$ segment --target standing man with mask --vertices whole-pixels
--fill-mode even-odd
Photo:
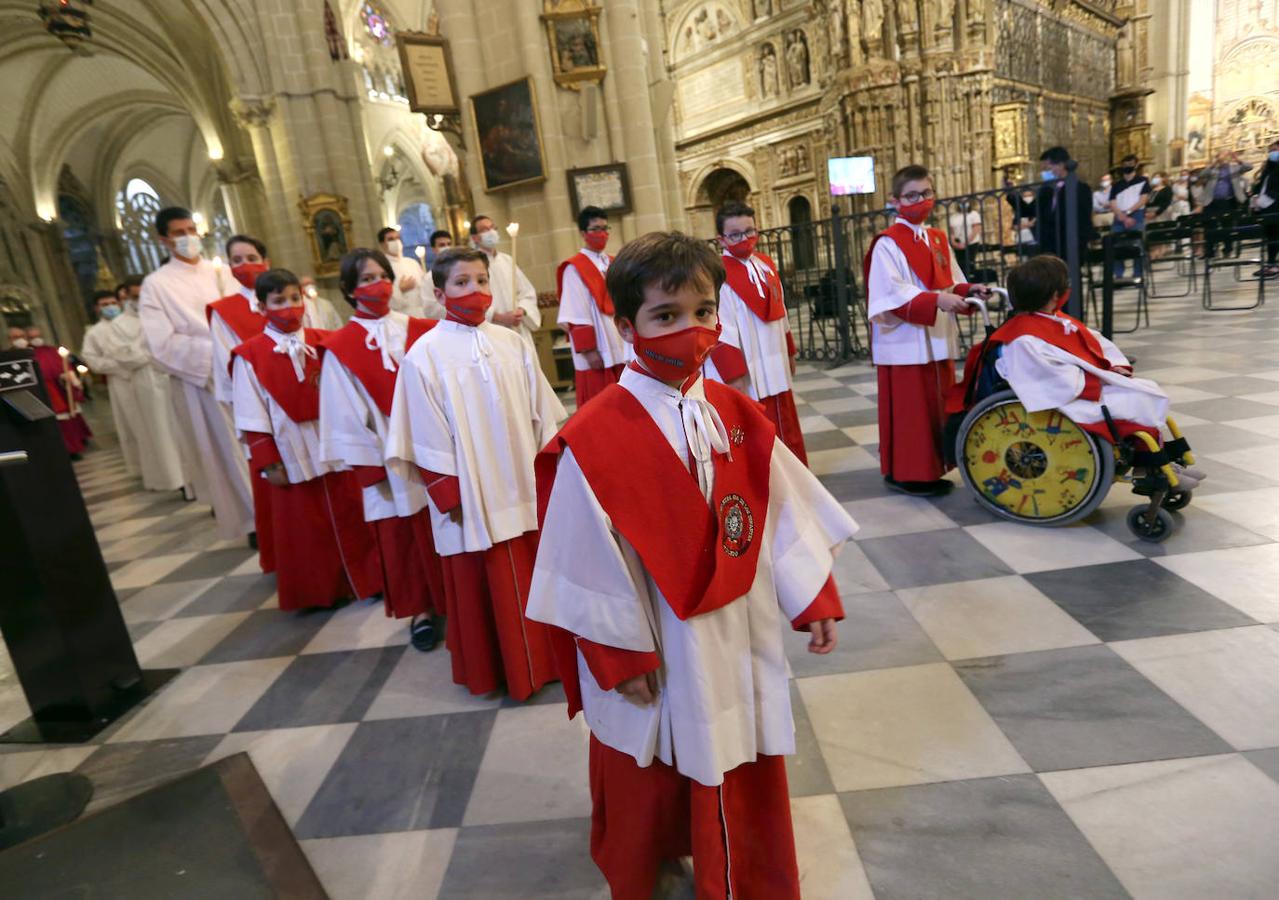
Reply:
[[[436,306],[433,300],[429,305],[424,299],[427,288],[426,275],[417,260],[404,254],[404,248],[400,231],[393,227],[385,227],[378,232],[378,245],[390,261],[394,270],[394,289],[391,301],[391,310],[404,313],[412,317],[425,317],[442,318],[443,314],[438,315],[428,310]]]
[[[1044,151],[1040,158],[1042,186],[1036,200],[1036,224],[1038,251],[1055,255],[1064,259],[1068,258],[1066,222],[1065,182],[1071,157],[1065,147],[1056,146]],[[1080,261],[1084,259],[1087,243],[1097,235],[1091,219],[1092,203],[1090,186],[1080,178],[1078,182],[1077,200],[1078,244]]]
[[[1150,198],[1151,188],[1149,180],[1137,171],[1138,158],[1134,155],[1128,155],[1120,162],[1120,179],[1111,186],[1110,205],[1114,215],[1112,230],[1117,233],[1131,231],[1144,232],[1145,224],[1146,206]],[[1125,263],[1123,259],[1117,259],[1114,264],[1115,278],[1124,277]],[[1142,274],[1142,260],[1138,255],[1133,261],[1134,279],[1139,279]]]
[[[541,314],[537,304],[537,292],[532,284],[508,254],[499,251],[500,234],[490,216],[478,214],[470,225],[471,243],[475,248],[483,251],[489,258],[489,283],[493,299],[487,315],[488,320],[515,330],[531,342],[533,333],[541,326]],[[511,296],[513,267],[515,274],[515,297]]]
[[[141,326],[150,351],[161,368],[168,372],[184,467],[196,487],[197,494],[213,506],[220,536],[225,539],[254,533],[254,519],[248,469],[227,414],[213,394],[213,341],[205,307],[228,293],[219,278],[219,270],[202,258],[202,241],[190,211],[171,206],[157,214],[155,230],[172,259],[144,279],[140,297]]]

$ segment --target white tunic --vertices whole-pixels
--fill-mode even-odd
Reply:
[[[790,330],[789,315],[770,322],[763,321],[751,310],[727,281],[720,289],[719,318],[722,329],[720,342],[734,347],[742,352],[747,366],[749,383],[746,393],[753,399],[760,400],[792,390],[793,384],[790,369],[790,358],[786,336]],[[720,382],[725,382],[711,361],[705,365],[706,376]],[[753,257],[745,263],[750,268],[764,268],[763,262]],[[762,280],[764,272],[756,270],[754,275]]]
[[[658,589],[632,546],[613,528],[569,449],[562,455],[545,518],[527,612],[528,618],[558,626],[598,644],[641,652],[656,651],[662,659],[657,702],[644,707],[615,691],[601,690],[579,652],[579,675],[585,719],[597,739],[648,767],[655,757],[705,786],[722,784],[724,773],[761,755],[793,754],[795,743],[783,633],[810,605],[829,576],[837,551],[858,529],[843,508],[779,440],[772,451],[768,508],[756,578],[747,594],[715,611],[680,621]],[[695,450],[715,440],[704,432],[724,431],[718,415],[706,400],[700,379],[685,395],[628,368],[619,381],[650,414],[679,458],[689,459],[688,429],[692,428]],[[713,464],[708,453],[694,452],[704,497],[712,496]]]
[[[345,470],[345,465],[329,465],[322,462],[318,419],[301,422],[294,421],[259,380],[252,366],[242,356],[234,358],[232,402],[235,426],[242,439],[246,432],[266,433],[273,436],[290,484],[305,482],[331,471]],[[264,334],[278,346],[287,341],[288,337],[269,325]]]
[[[185,481],[178,452],[168,376],[156,366],[146,348],[139,316],[134,312],[124,312],[111,321],[99,321],[86,332],[81,355],[92,370],[110,376],[109,391],[110,401],[127,467],[132,472],[140,474],[145,489],[159,491],[180,489]]]
[[[603,314],[591,293],[574,266],[570,265],[564,269],[557,322],[560,326],[569,325],[589,326],[594,329],[597,344],[595,349],[600,353],[604,367],[609,368],[629,362],[634,356],[632,345],[622,339],[611,317]],[[591,260],[602,274],[607,272],[609,265],[608,255],[584,248],[581,252]],[[588,370],[590,366],[584,355],[574,350],[572,356],[575,370]]]
[[[439,474],[456,476],[460,481],[462,517],[460,524],[430,504],[436,548],[441,556],[484,550],[537,528],[534,456],[552,438],[567,414],[541,371],[531,345],[509,329],[487,323],[475,327],[444,320],[415,343],[405,356],[397,380],[386,450],[387,465],[405,477],[414,466]]]
[[[954,315],[939,311],[934,326],[924,326],[908,323],[893,314],[893,310],[909,302],[922,292],[929,290],[911,268],[905,256],[892,237],[878,239],[873,249],[867,289],[868,311],[872,329],[871,345],[873,362],[878,365],[913,365],[956,358],[959,354],[958,329]],[[952,252],[950,253],[952,283],[964,283],[966,279]],[[914,226],[900,219],[896,220],[912,228],[921,240],[926,240],[922,226]]]
[[[435,301],[429,275],[423,269],[416,259],[403,256],[387,256],[393,267],[394,277],[393,281],[394,287],[390,306],[391,310],[404,313],[410,316],[440,318],[444,315],[443,311]],[[405,292],[400,289],[400,281],[406,277],[414,278],[418,284],[410,291]]]
[[[515,299],[511,295],[511,274],[514,263],[509,255],[499,251],[490,257],[489,279],[493,302],[485,317],[491,322],[495,314],[512,312],[518,307],[525,312],[519,331],[531,343],[533,333],[541,326],[541,314],[537,301],[537,292],[522,270],[516,267]]]
[[[183,468],[195,486],[197,496],[213,505],[219,537],[227,539],[253,531],[253,507],[247,466],[228,413],[212,394],[213,341],[204,307],[225,295],[220,282],[220,270],[204,259],[189,265],[175,257],[144,279],[138,308],[147,345],[157,364],[172,376],[170,387]]]
[[[359,379],[332,353],[325,353],[321,373],[320,425],[321,459],[330,463],[344,462],[352,466],[385,466],[385,453],[389,422]],[[367,521],[417,514],[427,503],[427,495],[415,468],[404,472],[388,468],[387,479],[362,489],[364,514]],[[408,317],[401,313],[391,312],[381,319],[372,321],[354,316],[352,320],[377,336],[373,340],[385,345],[393,365],[398,366],[404,355]]]
[[[1048,409],[1058,409],[1073,421],[1090,424],[1104,421],[1103,404],[1115,420],[1133,422],[1155,428],[1163,428],[1168,412],[1169,399],[1155,382],[1101,369],[1070,353],[1031,335],[1023,335],[1005,345],[996,364],[997,372],[1008,382],[1025,408],[1031,412]],[[1130,367],[1130,363],[1117,346],[1100,334],[1092,331],[1102,348],[1104,356],[1112,365]],[[1078,399],[1085,383],[1085,372],[1092,373],[1102,381],[1100,401]]]

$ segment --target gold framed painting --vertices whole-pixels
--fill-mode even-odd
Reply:
[[[443,37],[417,32],[397,32],[395,36],[410,106],[413,111],[429,115],[457,115],[460,110],[448,41]]]
[[[546,180],[546,169],[542,151],[542,140],[531,80],[526,77],[471,96],[470,104],[480,157],[484,189],[489,193]]]
[[[316,193],[299,200],[299,207],[312,249],[316,277],[328,277],[338,274],[341,260],[349,248],[352,223],[349,213],[347,197],[325,193]]]
[[[554,80],[562,87],[577,90],[584,84],[602,82],[607,70],[602,58],[599,24],[600,8],[591,0],[544,0],[544,11],[541,17],[547,31]]]
[[[632,211],[632,205],[630,187],[627,169],[624,163],[612,163],[606,165],[569,169],[567,174],[572,212],[575,217],[585,206],[597,206],[610,215],[623,215]]]

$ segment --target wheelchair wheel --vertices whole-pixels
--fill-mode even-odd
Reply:
[[[1092,513],[1104,499],[1114,479],[1115,459],[1113,447],[1078,427],[1073,421],[1054,409],[1028,414],[1011,389],[987,397],[970,410],[960,426],[956,444],[956,457],[963,481],[974,493],[979,504],[1002,518],[1031,525],[1054,526],[1076,521]]]
[[[1147,519],[1148,506],[1142,505],[1130,510],[1127,516],[1127,526],[1134,535],[1142,540],[1155,543],[1164,541],[1173,533],[1175,526],[1175,521],[1170,513],[1163,507],[1157,508],[1155,518]]]
[[[1163,500],[1162,507],[1167,510],[1174,511],[1183,509],[1191,503],[1193,492],[1188,490],[1174,490]]]

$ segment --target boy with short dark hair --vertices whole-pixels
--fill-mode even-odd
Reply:
[[[1109,206],[1115,217],[1110,229],[1114,232],[1143,231],[1145,227],[1146,206],[1151,196],[1151,185],[1149,180],[1138,171],[1138,158],[1130,153],[1120,162],[1119,179],[1112,183],[1109,196]],[[1116,278],[1122,278],[1125,270],[1125,260],[1121,258],[1114,261],[1114,273]],[[1133,278],[1142,277],[1142,261],[1139,255],[1133,258]]]
[[[447,311],[447,318],[418,340],[404,356],[396,383],[385,452],[389,468],[403,476],[420,472],[429,497],[432,531],[444,572],[447,615],[446,643],[451,655],[454,681],[476,694],[486,694],[504,685],[512,698],[522,700],[556,677],[548,630],[523,618],[537,545],[536,488],[532,461],[567,415],[539,367],[534,348],[515,331],[485,321],[491,302],[487,253],[454,248],[439,255],[431,267],[436,299]]]
[[[274,534],[282,538],[276,544],[276,570],[279,605],[282,610],[331,606],[341,599],[370,597],[383,590],[373,537],[359,510],[359,486],[346,464],[327,464],[320,458],[319,417],[320,403],[318,345],[328,332],[302,328],[305,309],[298,279],[290,270],[272,269],[256,277],[255,290],[268,324],[263,332],[235,348],[232,354],[232,404],[236,429],[249,451],[252,477],[269,483]]]
[[[604,251],[611,234],[606,212],[598,207],[588,206],[581,210],[577,222],[584,246],[572,257],[561,263],[557,271],[557,290],[560,300],[557,325],[569,336],[575,372],[576,403],[579,409],[606,387],[616,382],[629,356],[627,343],[623,341],[613,322],[614,306],[606,285],[605,277],[612,258]]]
[[[652,233],[627,244],[610,267],[608,282],[620,335],[634,346],[636,360],[556,437],[538,457],[538,492],[544,523],[527,615],[556,628],[556,653],[572,716],[582,709],[589,728],[593,819],[591,853],[618,898],[649,898],[662,863],[692,853],[698,897],[800,897],[783,757],[795,749],[783,628],[811,631],[810,651],[825,654],[836,645],[835,622],[844,615],[831,573],[836,550],[856,531],[856,524],[778,437],[754,400],[701,376],[701,366],[720,335],[716,311],[724,264],[706,243],[678,233]]]
[[[871,331],[872,359],[877,368],[880,469],[889,488],[918,497],[946,493],[952,485],[942,477],[948,469],[942,445],[946,395],[955,382],[954,360],[958,353],[958,330],[953,314],[971,312],[964,298],[970,294],[988,296],[988,289],[968,283],[951,253],[945,233],[924,225],[934,205],[935,195],[930,174],[925,167],[912,164],[895,173],[889,203],[896,212],[896,222],[875,238],[863,260]]]
[[[776,263],[755,249],[758,239],[754,208],[733,200],[716,211],[717,234],[726,278],[719,292],[719,319],[723,332],[706,368],[707,377],[728,384],[760,402],[783,442],[806,465],[807,455],[792,392],[796,349],[790,329],[783,290]]]

